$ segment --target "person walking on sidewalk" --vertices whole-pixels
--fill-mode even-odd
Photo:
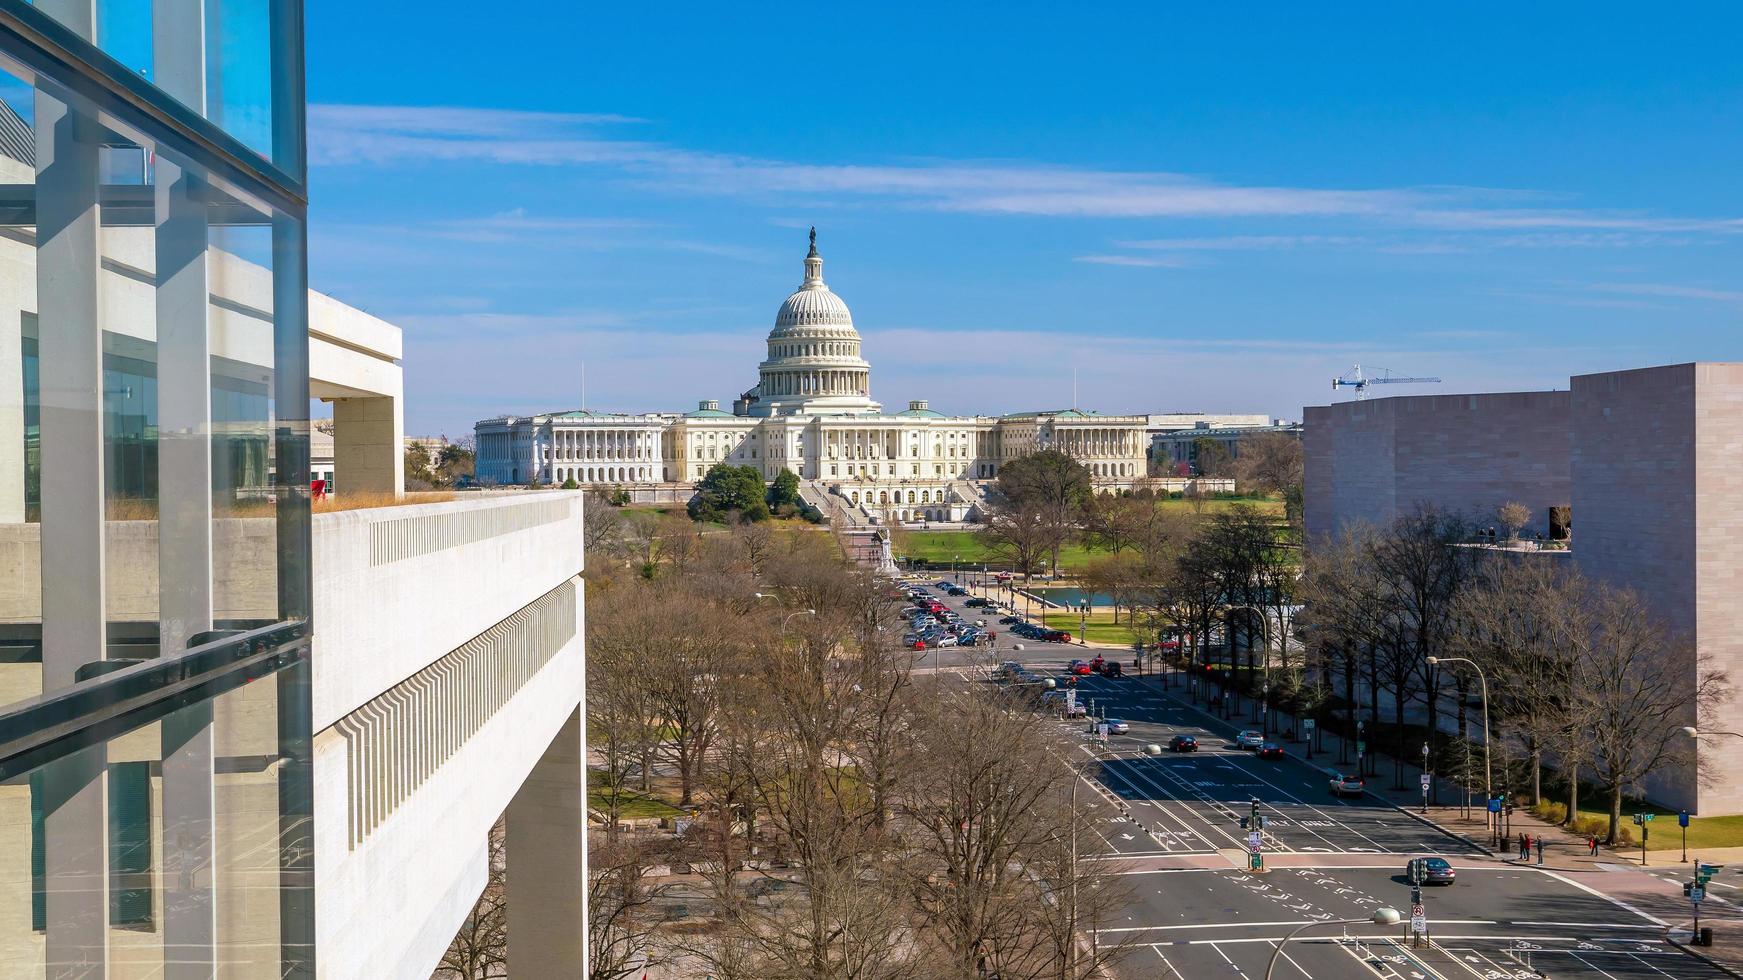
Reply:
[[[1527,853],[1528,843],[1527,834],[1521,832],[1516,843],[1515,852],[1522,861]]]
[[[1599,852],[1599,843],[1598,838],[1594,835],[1588,835],[1588,856],[1597,856]]]
[[[1544,852],[1545,844],[1543,836],[1539,835],[1536,841],[1536,864],[1540,866],[1544,864]]]
[[[1529,861],[1530,859],[1533,839],[1529,834],[1525,834],[1524,837],[1522,850],[1520,857],[1520,861]]]

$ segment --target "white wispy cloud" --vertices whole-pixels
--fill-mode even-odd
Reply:
[[[1709,301],[1729,304],[1743,303],[1743,291],[1677,284],[1621,282],[1595,284],[1588,288],[1601,293]]]
[[[1527,191],[1447,186],[1349,189],[1231,184],[1177,172],[1065,167],[1042,162],[926,159],[894,164],[815,164],[695,150],[622,135],[639,120],[609,113],[568,113],[453,107],[317,105],[310,109],[311,162],[325,166],[470,161],[509,165],[605,167],[627,179],[661,191],[788,200],[794,195],[864,199],[957,212],[1086,218],[1305,217],[1362,219],[1443,231],[1567,231],[1723,235],[1743,233],[1743,218],[1668,217],[1634,212],[1520,207],[1534,195]],[[1331,238],[1260,236],[1249,238],[1184,240],[1187,248],[1272,248],[1335,243]]]
[[[1234,236],[1124,240],[1113,243],[1118,247],[1139,250],[1164,251],[1247,251],[1282,250],[1312,247],[1343,247],[1364,244],[1368,239],[1356,236],[1300,235],[1238,235]]]
[[[1153,268],[1179,268],[1188,264],[1183,259],[1165,257],[1125,255],[1113,254],[1098,254],[1078,256],[1073,260],[1082,263],[1130,267]]]

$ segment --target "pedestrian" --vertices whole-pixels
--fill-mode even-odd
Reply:
[[[1598,838],[1594,835],[1588,835],[1589,856],[1597,856],[1599,852],[1599,845]]]
[[[1522,859],[1525,854],[1527,847],[1527,841],[1525,832],[1521,832],[1516,843],[1516,852]]]
[[[1536,855],[1537,857],[1536,864],[1540,866],[1544,864],[1544,853],[1545,845],[1543,837],[1540,835],[1536,841]]]
[[[1523,847],[1520,856],[1520,861],[1528,861],[1530,857],[1532,842],[1531,836],[1528,833],[1523,836]]]

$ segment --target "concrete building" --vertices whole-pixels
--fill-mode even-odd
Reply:
[[[891,414],[870,397],[870,368],[846,303],[826,285],[813,231],[801,284],[779,307],[754,386],[740,394],[727,412],[716,399],[701,399],[693,412],[632,415],[570,412],[492,418],[475,425],[479,479],[487,484],[562,483],[572,479],[582,486],[693,485],[717,464],[751,465],[771,480],[784,469],[801,477],[803,496],[814,505],[868,523],[962,520],[975,510],[1004,462],[1047,447],[1065,450],[1089,467],[1098,490],[1126,489],[1145,477],[1147,416],[1110,416],[1074,408],[999,416],[947,416],[920,399]]]
[[[1220,425],[1207,423],[1189,428],[1182,428],[1154,435],[1150,443],[1150,456],[1152,465],[1165,473],[1172,473],[1184,466],[1191,473],[1198,473],[1199,440],[1208,439],[1222,446],[1231,459],[1239,459],[1242,451],[1242,443],[1261,434],[1275,433],[1300,441],[1302,429],[1301,423],[1292,423],[1281,420],[1270,420],[1263,424]]]
[[[0,6],[0,73],[11,92],[0,115],[0,166],[9,206],[0,210],[0,977],[427,978],[484,885],[488,828],[506,816],[518,974],[582,976],[583,849],[581,499],[570,493],[479,494],[440,504],[402,505],[401,331],[307,288],[300,6],[274,3],[209,18],[201,4],[155,3],[150,16],[58,1]],[[387,507],[316,514],[310,502],[312,397],[333,402],[330,463],[346,490],[378,493]],[[242,57],[263,83],[207,99],[208,74],[228,76]],[[149,81],[98,50],[97,40],[151,56]]]
[[[1328,535],[1356,521],[1382,523],[1422,502],[1488,520],[1502,502],[1519,501],[1533,510],[1532,532],[1546,532],[1549,507],[1570,506],[1572,533],[1565,553],[1544,554],[1544,560],[1571,560],[1585,574],[1638,592],[1671,631],[1685,636],[1714,669],[1743,677],[1743,614],[1736,599],[1743,569],[1737,558],[1743,545],[1743,363],[1689,363],[1573,377],[1568,391],[1380,398],[1306,409],[1304,516],[1310,539]],[[1660,802],[1704,815],[1743,813],[1743,763],[1729,745],[1702,740],[1699,750],[1716,771],[1711,785],[1698,786],[1692,772],[1656,773],[1646,789]],[[1742,693],[1722,711],[1727,719],[1743,715]],[[1684,724],[1696,726],[1692,704]]]

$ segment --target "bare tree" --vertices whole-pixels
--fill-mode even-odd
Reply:
[[[1532,510],[1525,505],[1516,501],[1509,501],[1500,505],[1496,511],[1497,522],[1501,525],[1510,541],[1518,539],[1520,532],[1532,519]]]
[[[989,550],[1001,560],[1010,564],[1028,580],[1060,543],[1062,531],[1059,523],[1052,519],[1047,505],[1041,503],[1004,501],[991,507],[985,527],[979,533]]]
[[[503,825],[500,820],[489,830],[487,857],[487,883],[475,906],[463,921],[434,975],[433,980],[507,980],[507,914]]]
[[[1242,488],[1265,493],[1281,494],[1302,484],[1305,456],[1299,438],[1280,432],[1264,432],[1240,439],[1239,456],[1233,463],[1233,474]]]
[[[1592,749],[1592,768],[1609,807],[1608,842],[1616,842],[1625,793],[1640,791],[1647,776],[1664,768],[1690,772],[1697,782],[1711,779],[1692,741],[1683,734],[1681,727],[1709,722],[1718,706],[1729,697],[1730,681],[1724,672],[1714,669],[1708,656],[1695,650],[1687,638],[1669,632],[1634,592],[1597,584],[1591,588],[1589,636],[1577,666],[1576,691],[1591,703],[1591,716],[1585,730]]]
[[[589,849],[588,908],[587,932],[589,980],[622,980],[643,971],[659,919],[651,907],[656,894],[646,883],[644,855],[638,847],[628,842],[594,843]]]

